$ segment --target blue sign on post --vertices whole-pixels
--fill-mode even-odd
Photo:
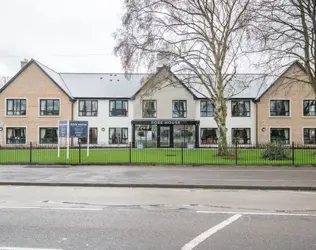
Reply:
[[[67,136],[67,121],[59,121],[58,127],[59,137],[66,138]]]
[[[83,138],[88,137],[88,121],[69,121],[69,137],[72,138],[72,137]]]

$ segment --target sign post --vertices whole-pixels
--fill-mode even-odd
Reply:
[[[68,132],[68,121],[58,121],[58,158],[60,158],[60,138],[67,138],[69,133]]]
[[[88,121],[72,121],[69,120],[65,121],[58,121],[58,132],[59,130],[58,137],[58,159],[60,156],[60,138],[66,138],[67,142],[66,149],[67,147],[67,151],[66,154],[68,160],[69,158],[69,150],[70,138],[87,138],[87,156],[89,156],[89,128]]]

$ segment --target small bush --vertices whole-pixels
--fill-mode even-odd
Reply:
[[[143,137],[144,137],[145,134],[144,131],[139,131],[138,134],[138,136]]]
[[[265,151],[261,153],[261,158],[265,160],[287,160],[291,158],[286,154],[286,149],[283,142],[272,142],[268,144],[267,145]]]

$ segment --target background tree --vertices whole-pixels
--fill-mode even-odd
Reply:
[[[312,86],[316,94],[316,17],[316,0],[259,0],[256,6],[256,13],[254,21],[254,26],[255,42],[258,46],[256,51],[263,54],[261,61],[258,65],[261,66],[265,65],[269,73],[279,71],[285,67],[294,60],[300,61],[304,67],[308,77],[308,81]],[[294,75],[289,77],[297,77]]]
[[[237,87],[235,78],[239,60],[242,55],[242,45],[247,33],[247,29],[251,19],[250,4],[252,0],[124,0],[124,6],[125,13],[122,19],[122,28],[115,33],[117,44],[115,51],[116,55],[120,56],[124,68],[127,73],[133,72],[138,66],[146,66],[150,70],[155,69],[159,60],[167,59],[167,66],[171,68],[173,73],[180,75],[189,87],[202,94],[214,103],[214,117],[219,130],[218,155],[228,155],[226,122],[227,112],[226,99],[236,94],[246,85],[244,80],[239,82],[241,86]]]

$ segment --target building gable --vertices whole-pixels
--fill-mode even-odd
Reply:
[[[291,94],[297,94],[296,91],[299,90],[305,89],[305,90],[310,88],[310,85],[308,84],[308,80],[305,69],[304,68],[298,61],[295,61],[264,91],[262,93],[256,100],[260,102],[261,99],[266,97],[270,98],[272,96],[286,96],[290,97]]]
[[[138,95],[142,94],[142,93],[146,95],[147,94],[153,93],[162,89],[166,87],[184,88],[190,95],[192,95],[193,99],[198,99],[196,95],[167,67],[165,66],[159,69],[156,73],[150,76],[146,79],[143,82],[141,86],[138,90],[133,96],[132,99],[135,99]]]
[[[45,66],[38,63],[34,60],[33,59],[27,63],[24,67],[20,69],[21,70],[5,84],[0,90],[0,94],[1,94],[9,88],[11,87],[10,85],[20,81],[21,78],[23,78],[22,82],[26,81],[29,84],[37,84],[37,82],[32,82],[32,79],[43,79],[47,80],[44,82],[49,82],[54,85],[58,88],[62,95],[66,95],[69,99],[73,99],[70,93],[65,90],[66,86],[66,85],[62,87],[59,83],[56,82],[56,78],[57,74],[59,77],[59,74],[53,71]],[[55,77],[48,73],[51,71],[51,73],[55,73],[56,75]],[[27,89],[32,86],[26,86]],[[31,82],[30,83],[27,79],[31,80]]]

